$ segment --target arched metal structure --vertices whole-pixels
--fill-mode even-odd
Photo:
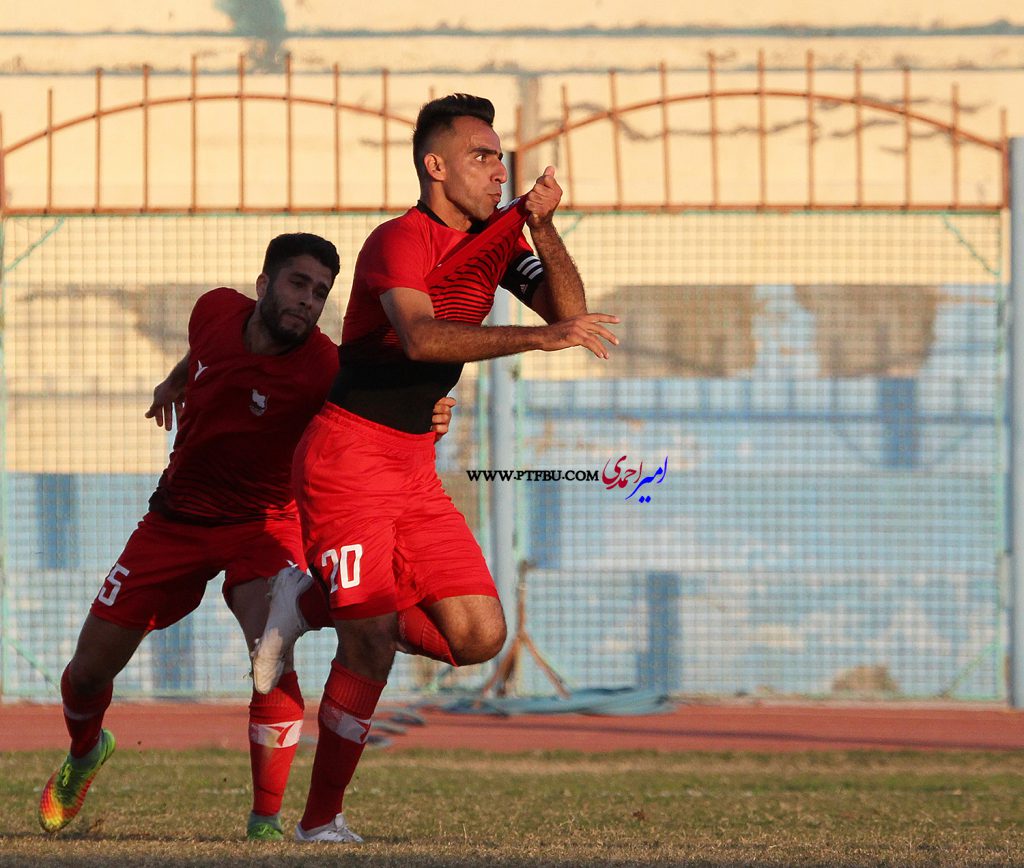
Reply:
[[[622,209],[667,212],[691,209],[730,210],[853,210],[879,208],[902,210],[1003,210],[1008,203],[1008,152],[1005,113],[997,136],[984,136],[963,128],[957,85],[952,85],[949,119],[935,117],[913,110],[909,70],[903,73],[903,97],[893,104],[864,95],[860,65],[854,67],[851,94],[824,92],[815,87],[814,55],[808,54],[803,88],[769,87],[763,52],[758,58],[755,87],[721,88],[715,56],[708,54],[707,89],[688,93],[669,93],[667,67],[661,64],[657,95],[620,106],[617,73],[608,72],[608,109],[573,118],[567,88],[561,87],[561,119],[557,125],[527,139],[522,128],[522,111],[518,109],[514,153],[518,169],[530,154],[554,142],[560,146],[565,205],[582,210]],[[63,213],[161,213],[355,211],[393,207],[389,197],[391,128],[395,123],[408,132],[415,121],[393,111],[389,104],[389,73],[383,69],[380,75],[380,105],[372,107],[341,100],[341,71],[336,63],[332,71],[333,93],[330,98],[296,93],[290,57],[286,60],[282,92],[248,91],[244,57],[239,59],[235,89],[202,94],[198,89],[198,59],[192,57],[189,92],[176,96],[150,97],[150,69],[142,70],[140,99],[108,107],[103,104],[103,72],[95,72],[95,109],[58,122],[54,117],[52,88],[48,93],[46,127],[5,146],[0,117],[0,213],[11,215]],[[203,203],[197,169],[203,158],[197,110],[200,103],[237,105],[237,201],[229,205]],[[254,206],[249,199],[246,173],[251,147],[246,141],[246,109],[262,102],[285,105],[284,195],[280,201]],[[185,199],[177,204],[154,205],[151,199],[150,159],[152,152],[150,113],[154,108],[188,104],[190,150]],[[766,122],[768,103],[803,101],[805,134],[806,188],[802,196],[781,202],[768,196],[770,133]],[[723,130],[718,117],[723,105],[739,99],[756,100],[757,196],[743,201],[726,200],[721,194]],[[672,106],[706,103],[710,196],[673,197],[669,115]],[[297,202],[294,195],[295,159],[294,110],[305,105],[331,112],[333,136],[324,142],[323,151],[331,154],[332,194],[317,203]],[[848,106],[854,110],[854,153],[850,175],[851,196],[845,201],[824,201],[819,195],[816,171],[819,131],[816,115],[823,107]],[[379,202],[346,202],[342,187],[342,124],[345,116],[378,117],[381,184]],[[104,200],[104,120],[134,112],[140,115],[141,192],[137,203],[114,203]],[[632,114],[660,110],[662,201],[644,201],[631,197],[623,164],[623,125]],[[92,124],[96,133],[92,203],[67,208],[54,199],[54,141],[62,132]],[[871,114],[901,124],[903,193],[898,201],[873,202],[865,194],[865,138]],[[585,203],[575,201],[577,174],[573,156],[573,137],[599,124],[608,127],[607,174],[613,194],[608,201]],[[948,141],[950,173],[946,200],[913,198],[912,182],[914,126],[941,135]],[[980,148],[998,162],[999,191],[984,201],[962,202],[961,152],[964,147]],[[40,202],[8,202],[6,184],[14,180],[7,170],[9,158],[33,147],[45,147],[43,158],[35,161],[45,176],[34,184],[45,192]],[[785,159],[791,163],[802,158],[789,143]]]
[[[224,205],[208,206],[200,202],[197,176],[200,159],[200,139],[197,108],[200,103],[232,103],[237,105],[239,135],[237,141],[238,201],[232,210],[242,213],[370,210],[344,203],[342,196],[342,117],[347,114],[379,118],[383,182],[379,207],[386,207],[388,199],[390,124],[395,122],[411,130],[414,120],[391,112],[388,102],[389,71],[381,69],[381,105],[373,108],[340,100],[341,70],[336,63],[332,69],[333,91],[332,99],[296,94],[290,55],[285,58],[284,89],[281,93],[247,91],[245,57],[239,57],[236,89],[232,91],[199,93],[197,57],[191,57],[190,90],[185,95],[150,98],[150,67],[142,68],[140,100],[104,107],[102,97],[103,70],[95,70],[95,110],[57,122],[54,117],[52,88],[48,92],[46,127],[5,147],[3,143],[3,125],[0,117],[0,214],[19,215],[61,213],[199,213],[224,212]],[[190,198],[179,206],[153,206],[150,201],[150,111],[156,107],[190,105]],[[285,162],[286,196],[280,204],[254,207],[247,202],[246,160],[246,107],[261,103],[276,103],[285,105]],[[317,206],[297,205],[294,201],[294,109],[300,105],[327,109],[333,114],[333,201]],[[142,170],[141,199],[136,206],[108,205],[103,201],[103,119],[138,111],[141,121]],[[94,199],[92,206],[64,207],[54,201],[54,141],[56,134],[87,124],[95,125]],[[45,147],[45,202],[33,206],[12,207],[6,202],[5,167],[8,157],[39,143]]]
[[[854,67],[853,92],[848,95],[819,91],[815,85],[814,54],[807,53],[804,88],[792,89],[768,87],[763,51],[758,58],[756,88],[719,88],[715,55],[708,54],[707,90],[682,94],[668,93],[666,64],[660,66],[660,92],[656,97],[619,106],[616,71],[608,72],[609,109],[572,120],[567,87],[562,87],[562,121],[556,128],[524,141],[521,134],[516,155],[521,163],[526,154],[556,140],[560,145],[565,165],[564,184],[568,206],[581,210],[637,209],[673,211],[700,208],[715,210],[851,210],[880,208],[904,210],[1003,210],[1008,204],[1008,144],[1005,108],[1001,113],[1001,129],[998,137],[986,137],[964,129],[960,124],[961,108],[957,84],[952,85],[949,121],[913,111],[909,69],[902,72],[903,94],[899,103],[890,103],[864,96],[860,64]],[[767,104],[771,100],[803,101],[806,105],[805,125],[806,195],[800,199],[773,202],[767,194],[768,164]],[[758,198],[740,202],[725,202],[720,195],[721,170],[719,108],[725,101],[757,99]],[[708,115],[709,169],[711,192],[709,200],[674,201],[671,190],[670,133],[668,111],[671,105],[706,102]],[[818,138],[816,110],[821,106],[850,106],[855,111],[853,177],[854,196],[848,202],[821,202],[816,194],[815,158]],[[622,125],[626,116],[660,107],[662,158],[663,201],[656,205],[631,203],[625,189],[626,181],[622,166]],[[900,122],[903,136],[903,201],[870,202],[864,192],[865,113],[875,113]],[[606,122],[609,133],[610,172],[614,180],[615,199],[605,203],[582,205],[573,201],[575,181],[571,141],[572,133]],[[947,201],[915,200],[912,195],[912,128],[916,124],[947,137],[950,150],[950,195]],[[961,200],[961,148],[967,144],[991,153],[998,164],[1000,183],[997,195],[986,202],[965,204]]]

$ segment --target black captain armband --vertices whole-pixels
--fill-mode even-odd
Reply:
[[[544,276],[544,269],[541,260],[534,254],[524,252],[511,262],[499,283],[504,288],[525,304],[529,305],[536,290]]]

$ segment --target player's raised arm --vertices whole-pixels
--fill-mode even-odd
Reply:
[[[532,350],[554,351],[576,346],[585,347],[599,358],[606,359],[610,356],[602,340],[615,346],[619,340],[601,323],[617,323],[618,317],[600,313],[580,315],[545,326],[479,326],[435,319],[431,299],[427,294],[408,287],[397,287],[381,295],[381,302],[385,312],[395,329],[406,355],[416,361],[452,363],[485,360]]]
[[[188,376],[188,368],[190,356],[187,350],[185,355],[172,369],[163,381],[155,387],[152,402],[145,414],[145,418],[153,418],[158,426],[168,431],[172,430],[175,412],[180,417],[184,404],[183,398]]]
[[[549,165],[524,198],[524,205],[529,214],[527,221],[536,253],[544,269],[544,275],[531,300],[529,306],[550,324],[587,313],[584,286],[579,272],[553,222],[553,216],[561,200],[562,191],[555,177],[555,168]]]

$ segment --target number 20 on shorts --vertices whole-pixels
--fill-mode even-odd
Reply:
[[[329,549],[324,551],[321,556],[321,567],[326,569],[330,565],[330,593],[332,597],[341,589],[346,589],[358,586],[360,582],[360,564],[363,551],[361,544],[344,545],[339,549]]]

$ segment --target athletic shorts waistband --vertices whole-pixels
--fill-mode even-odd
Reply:
[[[397,430],[364,418],[329,402],[320,411],[320,417],[331,424],[356,430],[364,437],[378,444],[393,448],[397,448],[413,452],[433,452],[436,436],[432,430],[422,434],[414,434]]]

